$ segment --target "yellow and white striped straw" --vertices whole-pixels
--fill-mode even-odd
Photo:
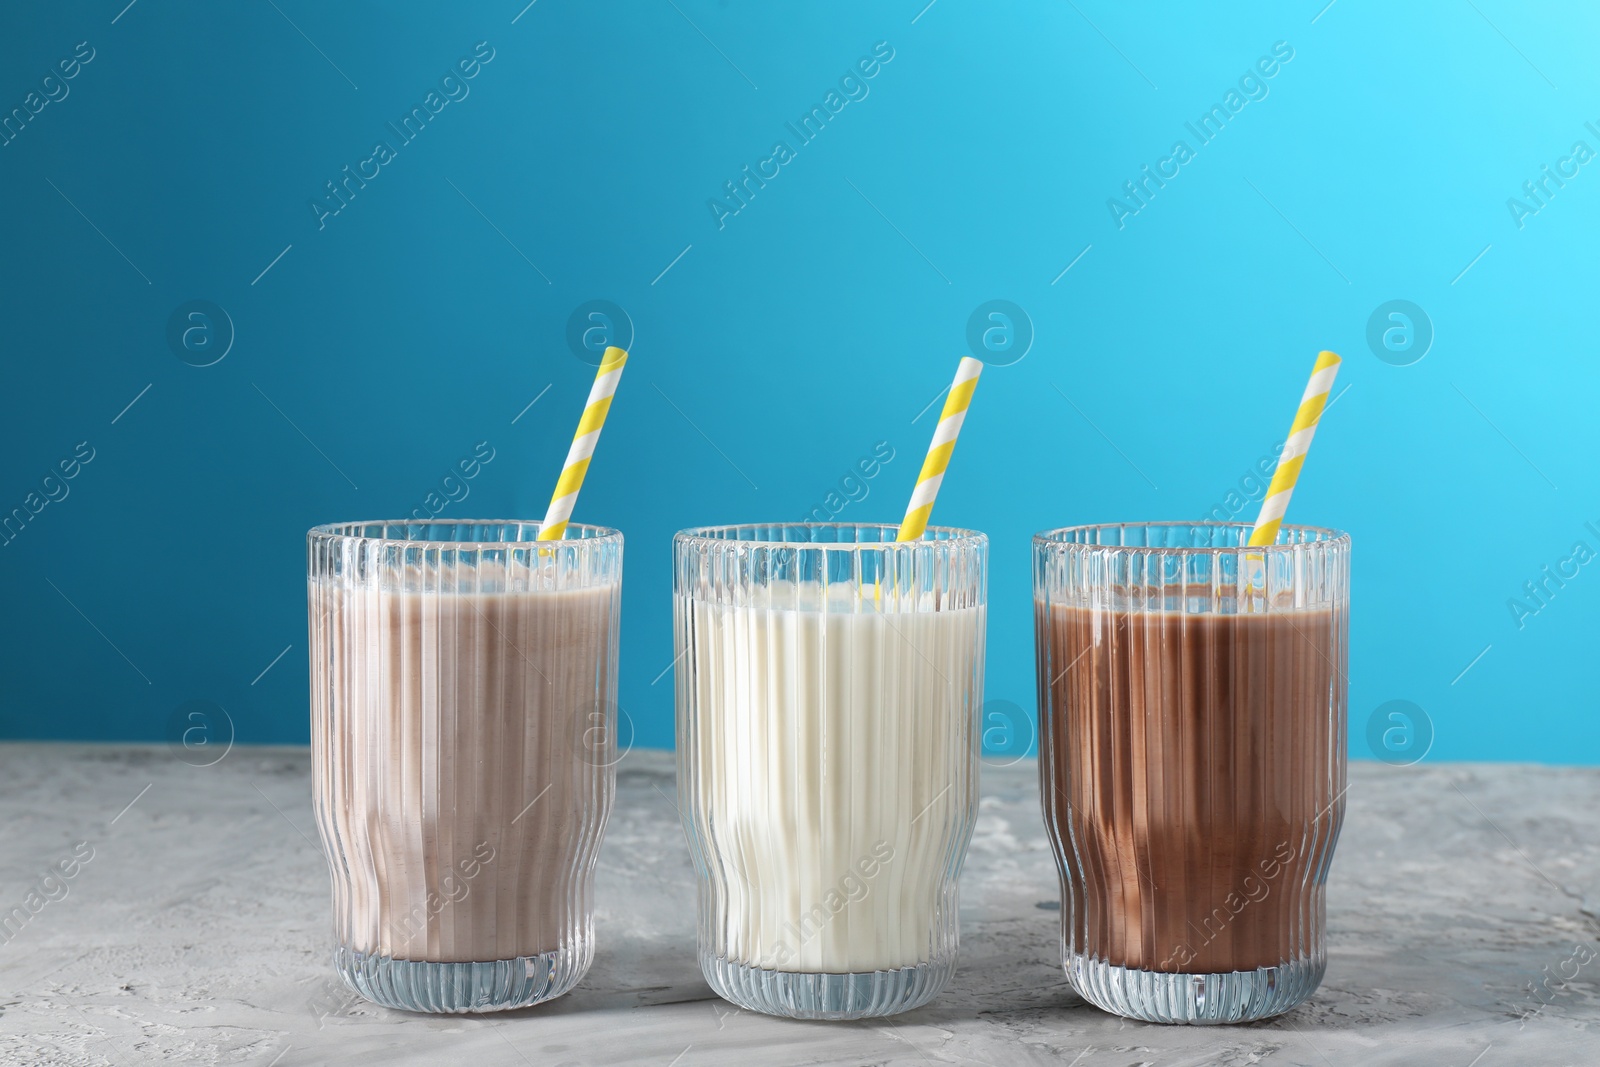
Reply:
[[[956,440],[984,364],[973,357],[963,357],[949,392],[897,537],[900,542],[919,540],[925,531],[934,502],[950,460]]]
[[[1259,515],[1248,542],[1253,547],[1274,545],[1284,515],[1341,362],[1340,357],[1331,351],[1321,351],[1318,356],[1289,434],[1279,458]]]
[[[627,358],[627,353],[619,347],[607,347],[603,356],[537,539],[541,541],[562,539],[592,456]]]

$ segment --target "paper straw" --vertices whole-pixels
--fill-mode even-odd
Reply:
[[[627,353],[618,347],[607,347],[603,356],[537,539],[541,541],[562,539],[564,534],[627,358]]]
[[[1285,445],[1280,455],[1269,487],[1248,543],[1252,547],[1273,545],[1321,415],[1324,409],[1341,361],[1340,357],[1331,351],[1321,351],[1318,356]]]
[[[913,541],[921,538],[927,526],[929,517],[983,366],[982,362],[975,358],[963,357],[958,367],[897,537],[897,541]]]

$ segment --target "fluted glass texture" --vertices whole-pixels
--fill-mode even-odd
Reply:
[[[957,947],[957,878],[976,817],[978,733],[983,681],[987,542],[982,533],[931,527],[922,541],[896,544],[894,525],[794,524],[704,528],[680,533],[674,543],[679,797],[699,883],[699,946],[702,968],[714,991],[745,1008],[799,1018],[857,1018],[905,1011],[936,996],[954,971]]]
[[[414,1011],[464,1012],[520,1007],[559,996],[579,981],[593,960],[592,875],[615,787],[615,706],[622,537],[614,530],[572,524],[564,540],[536,543],[537,522],[433,521],[354,523],[314,528],[307,537],[314,807],[331,870],[337,968],[354,990],[379,1003]]]
[[[1108,1010],[1148,1021],[1202,1023],[1247,1021],[1282,1013],[1312,995],[1326,968],[1325,880],[1344,813],[1350,538],[1329,529],[1283,526],[1274,545],[1248,548],[1249,526],[1225,523],[1076,526],[1035,537],[1034,578],[1043,808],[1062,878],[1063,958],[1069,980],[1086,999]]]

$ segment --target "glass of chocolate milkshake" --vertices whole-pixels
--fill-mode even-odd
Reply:
[[[622,537],[616,530],[570,524],[563,540],[536,542],[538,522],[442,521],[345,523],[314,528],[307,537],[314,801],[332,878],[337,968],[350,987],[379,1004],[415,1011],[472,1012],[522,1007],[560,996],[584,976],[593,959],[592,874],[615,787],[615,706]]]
[[[1313,994],[1325,971],[1325,880],[1344,812],[1350,538],[1333,530],[1285,525],[1272,546],[1248,547],[1249,525],[1160,523],[1071,527],[1035,536],[1034,569],[1043,809],[1062,877],[1063,957],[1067,977],[1084,999],[1123,1016],[1161,1023],[1228,1023],[1259,1019],[1285,1012]]]

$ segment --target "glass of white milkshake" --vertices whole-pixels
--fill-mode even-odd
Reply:
[[[923,540],[896,543],[897,525],[821,524],[713,526],[679,532],[673,545],[680,807],[699,879],[699,954],[704,975],[717,994],[745,1008],[794,1018],[845,1019],[889,1015],[922,1005],[941,992],[955,968],[958,937],[957,880],[976,816],[985,629],[987,538],[973,531],[929,526]]]
[[[307,535],[314,805],[332,875],[337,969],[354,990],[380,1004],[415,1011],[476,1012],[527,1006],[566,993],[587,972],[593,957],[592,874],[615,787],[615,708],[622,537],[616,530],[572,524],[562,540],[537,542],[538,522],[356,522],[317,527]]]

